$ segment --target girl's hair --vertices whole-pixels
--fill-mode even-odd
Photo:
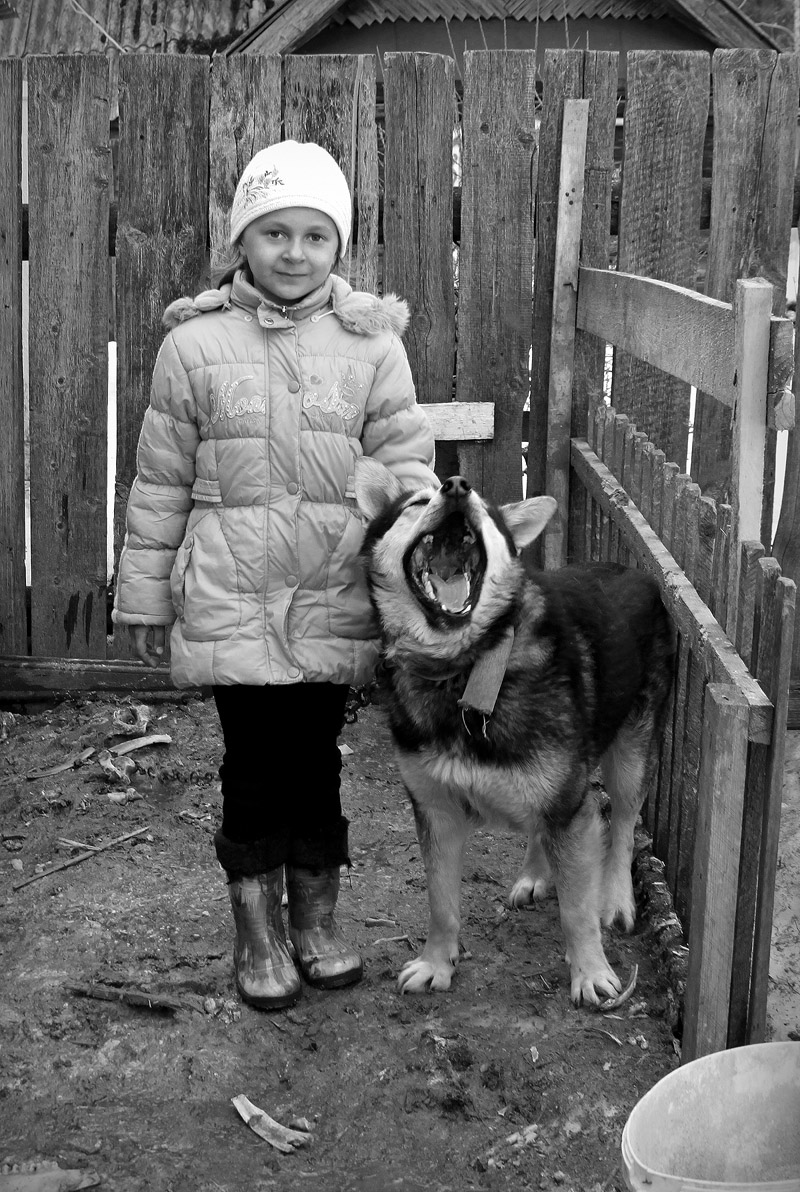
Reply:
[[[231,247],[228,253],[222,257],[217,265],[211,272],[211,280],[214,286],[218,288],[232,280],[238,270],[247,266],[247,258],[239,242]]]

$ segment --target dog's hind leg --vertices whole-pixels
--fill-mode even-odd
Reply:
[[[576,1006],[582,1003],[597,1004],[602,998],[615,996],[621,989],[621,983],[609,965],[602,946],[600,917],[602,894],[602,868],[606,844],[605,831],[594,799],[590,794],[567,825],[552,827],[545,843],[554,875],[562,927],[567,944],[566,959],[570,967],[572,1001]]]
[[[398,987],[401,993],[449,990],[458,959],[458,941],[460,925],[460,890],[464,853],[468,832],[467,815],[455,804],[424,806],[412,796],[418,838],[426,873],[430,915],[427,939],[423,949],[418,957],[404,965],[398,977]]]
[[[509,903],[512,907],[521,908],[535,901],[544,899],[552,888],[552,876],[549,863],[542,844],[540,827],[532,826],[529,830],[528,841],[522,867],[516,880],[509,893]]]
[[[645,718],[624,725],[602,760],[601,767],[604,781],[611,803],[611,842],[605,865],[602,922],[607,925],[617,922],[627,931],[632,931],[635,922],[636,911],[631,872],[634,844],[634,829],[653,773],[655,762],[652,720]]]

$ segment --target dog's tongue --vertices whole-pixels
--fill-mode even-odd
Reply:
[[[466,577],[463,573],[456,573],[448,579],[444,579],[435,573],[431,573],[430,579],[438,600],[448,611],[461,610],[466,603],[470,591]]]

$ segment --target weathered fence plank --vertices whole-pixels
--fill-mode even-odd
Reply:
[[[111,168],[108,63],[104,56],[36,57],[28,61],[29,108],[28,155],[30,252],[30,316],[31,552],[31,640],[33,653],[67,657],[104,658],[106,650],[106,489],[109,265],[106,242]]]
[[[495,404],[494,440],[482,448],[466,446],[459,453],[460,469],[484,494],[496,501],[518,500],[522,496],[521,473],[522,412],[529,390],[531,280],[533,264],[533,205],[536,181],[535,54],[526,50],[508,54],[492,51],[464,55],[462,228],[459,267],[457,398],[462,401],[493,400]]]
[[[573,372],[575,356],[575,317],[583,203],[586,142],[590,101],[567,99],[565,103],[563,130],[553,294],[553,308],[547,412],[546,492],[558,502],[557,516],[548,524],[544,539],[545,567],[555,568],[566,564],[568,539],[569,449],[573,404]]]
[[[743,693],[736,687],[709,682],[705,692],[701,762],[701,780],[704,797],[698,813],[691,900],[692,922],[689,938],[689,958],[682,1056],[684,1062],[726,1047],[733,952],[733,930],[742,829],[742,813],[746,776],[748,707]]]
[[[4,428],[0,438],[0,654],[24,654],[27,650],[25,590],[24,400],[22,344],[22,160],[21,147],[22,125],[22,59],[0,59],[0,159],[4,164],[0,177],[0,343],[6,346],[0,356],[0,425]]]
[[[179,295],[196,293],[205,265],[205,231],[208,208],[208,119],[210,88],[208,60],[202,57],[129,54],[120,58],[119,201],[116,252],[116,291],[118,331],[117,452],[115,523],[115,558],[123,540],[127,497],[136,472],[136,449],[144,411],[148,402],[152,369],[165,332],[161,320],[165,307]],[[166,122],[152,120],[152,111],[184,114],[178,137]],[[127,633],[115,633],[114,654],[128,655]]]
[[[708,298],[688,288],[652,278],[617,271],[580,267],[578,281],[579,289],[577,315],[578,327],[599,336],[604,336],[607,342],[692,385],[702,384],[725,399],[731,388],[733,377],[734,322],[730,304]]]
[[[566,99],[580,99],[583,91],[583,54],[578,50],[549,51],[545,52],[542,72],[542,103],[538,142],[539,149],[535,209],[536,219],[535,258],[530,383],[530,406],[527,463],[527,495],[543,494],[546,482],[547,409],[555,254],[564,105]],[[541,546],[534,543],[533,556],[541,560]]]
[[[752,745],[748,753],[747,779],[742,810],[742,839],[737,892],[737,901],[729,1015],[728,1046],[736,1046],[746,1042],[751,979],[750,967],[760,872],[761,839],[765,801],[767,797],[767,771],[771,750],[767,745]],[[750,621],[754,645],[753,659],[757,660],[762,624],[765,632],[765,649],[770,638],[770,625],[781,568],[773,557],[753,563],[751,591],[746,594],[752,598],[752,609],[745,619]],[[763,675],[769,675],[769,659]],[[757,671],[757,663],[750,668]]]
[[[433,54],[387,54],[383,61],[386,142],[383,223],[384,245],[384,291],[401,293],[411,306],[411,321],[405,341],[420,403],[445,402],[453,398],[454,382],[455,338],[452,151],[456,118],[455,61]],[[446,476],[458,470],[452,466]]]
[[[284,138],[318,142],[337,160],[350,184],[357,237],[351,248],[346,274],[356,288],[376,292],[378,284],[378,227],[379,205],[376,121],[375,117],[376,65],[373,55],[291,55],[284,58]]]
[[[614,168],[614,150],[619,61],[617,53],[586,51],[584,60],[582,96],[590,102],[586,149],[583,215],[581,226],[581,261],[584,266],[608,268],[610,253],[611,208]],[[603,402],[606,364],[606,343],[576,329],[575,340],[574,395],[571,434],[586,438],[587,434],[587,418],[589,407]]]
[[[766,399],[769,356],[769,339],[772,287],[760,278],[737,281],[733,303],[736,332],[734,352],[736,405],[732,426],[731,451],[731,503],[734,535],[733,548],[730,553],[729,587],[726,627],[730,637],[735,638],[738,595],[739,547],[743,540],[759,540],[762,524],[764,469],[767,420]]]
[[[736,280],[761,275],[774,284],[773,312],[784,313],[795,159],[795,119],[799,81],[797,56],[757,50],[718,50],[712,60],[714,123],[712,192],[706,294],[732,303]],[[728,416],[704,390],[697,397],[691,471],[704,492],[720,500],[729,500],[731,442]],[[772,536],[772,483],[767,485],[768,515],[759,535],[767,548]]]
[[[230,212],[237,182],[249,160],[260,150],[281,139],[281,58],[278,54],[217,56],[212,60],[209,132],[209,232],[211,269],[216,269],[229,255],[229,228]]]
[[[633,51],[627,54],[627,93],[623,184],[620,208],[619,269],[690,287],[695,285],[698,256],[703,145],[709,105],[709,58],[702,52]],[[615,352],[612,397],[615,406],[629,415],[669,457],[685,466],[689,418],[689,391],[686,385],[660,373],[625,354]]]
[[[756,676],[774,705],[774,738],[768,761],[762,813],[758,884],[751,965],[751,984],[747,1036],[747,1042],[760,1042],[766,1039],[767,1000],[771,943],[784,776],[784,765],[793,641],[796,611],[796,584],[790,577],[782,576],[778,579],[774,597],[760,623]]]

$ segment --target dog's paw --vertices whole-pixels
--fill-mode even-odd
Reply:
[[[432,962],[422,957],[418,957],[404,965],[398,976],[398,989],[401,994],[440,991],[449,990],[455,970],[454,965],[444,962]]]
[[[511,889],[508,896],[509,906],[519,909],[529,905],[533,902],[544,900],[550,892],[551,884],[545,877],[532,878],[528,875],[523,874],[518,877]]]
[[[615,998],[622,991],[622,984],[613,971],[605,962],[589,968],[571,965],[571,1000],[575,1006],[585,1005],[597,1005],[608,998]]]

